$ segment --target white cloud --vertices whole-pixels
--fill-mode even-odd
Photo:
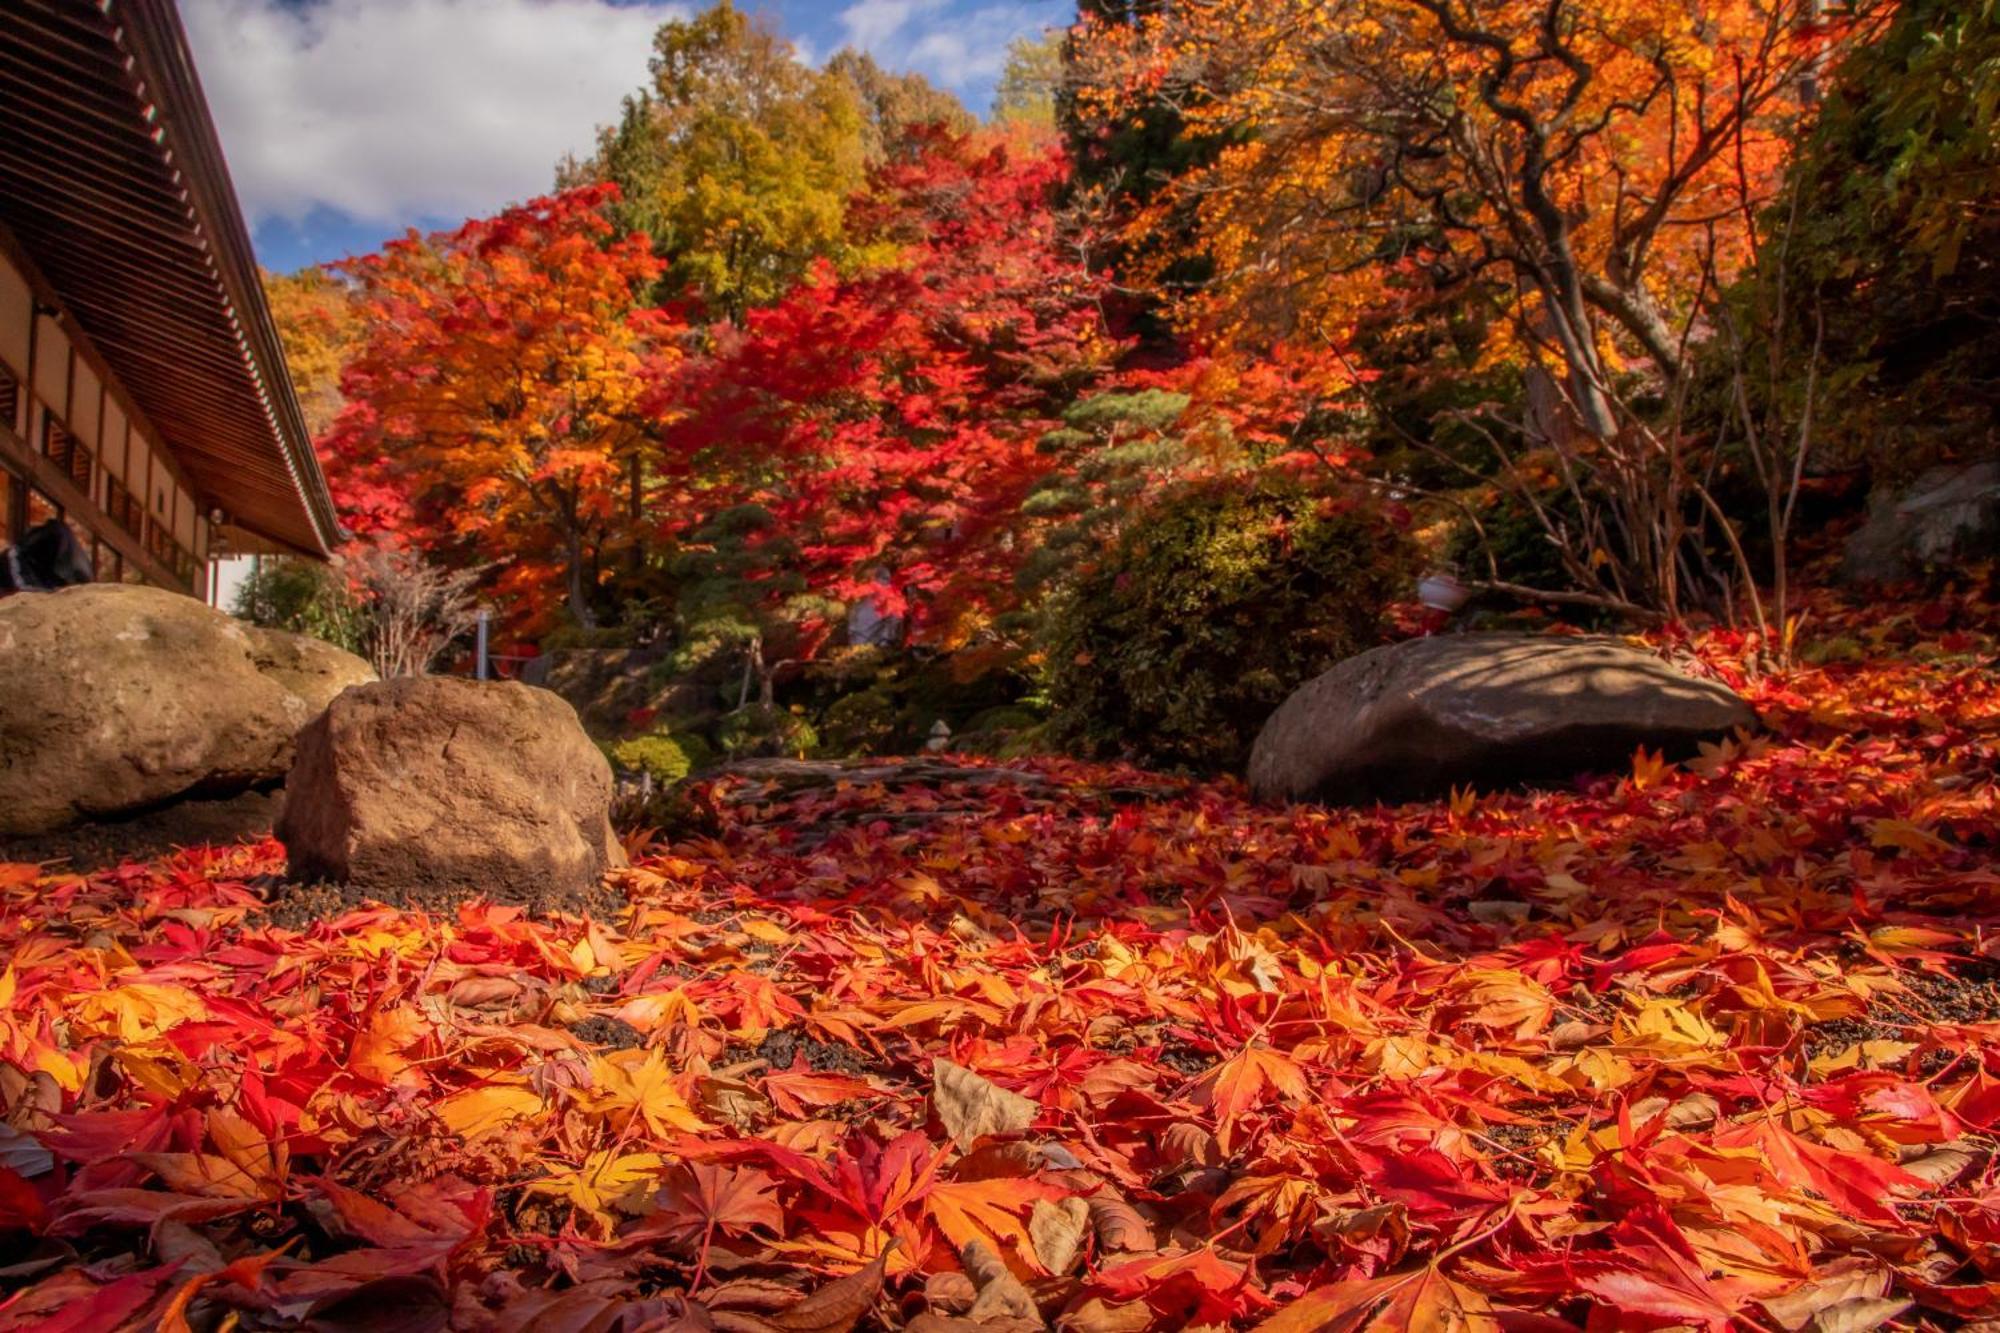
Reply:
[[[944,7],[943,0],[858,0],[840,13],[840,23],[850,45],[873,51],[895,39],[919,11],[935,13]]]
[[[971,4],[949,0],[855,0],[840,12],[839,21],[849,43],[874,55],[879,62],[890,69],[916,69],[943,86],[962,92],[989,86],[1005,65],[1008,44],[1018,36],[1035,36],[1074,13],[1072,6],[1045,0],[1003,0],[999,3]]]
[[[665,19],[686,14],[685,5],[664,3],[610,4],[597,0],[318,0],[306,5],[271,0],[182,0],[182,13],[238,193],[252,227],[272,217],[298,221],[319,207],[397,227],[419,216],[456,217],[482,213],[547,190],[562,154],[590,150],[597,125],[616,119],[621,98],[645,82],[653,32]]]

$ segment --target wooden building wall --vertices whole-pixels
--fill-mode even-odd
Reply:
[[[42,288],[18,247],[0,233],[0,544],[12,542],[28,527],[56,515],[69,522],[92,557],[99,581],[142,582],[205,596],[212,530],[181,470],[143,421],[79,329],[61,314],[58,294]]]

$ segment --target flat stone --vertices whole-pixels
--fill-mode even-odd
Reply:
[[[1640,746],[1678,758],[1757,721],[1749,704],[1724,685],[1687,675],[1656,657],[1609,639],[1465,633],[1416,639],[1378,648],[1340,663],[1296,691],[1270,717],[1253,746],[1247,778],[1256,797],[1269,801],[1315,800],[1346,804],[1431,798],[1458,788],[1490,789],[1569,780],[1584,773],[1624,771]]]

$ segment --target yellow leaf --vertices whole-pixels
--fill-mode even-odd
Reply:
[[[592,1062],[592,1075],[599,1092],[583,1104],[590,1110],[610,1113],[620,1128],[631,1114],[637,1114],[651,1134],[661,1137],[678,1131],[699,1132],[712,1128],[692,1111],[674,1084],[663,1053],[657,1048],[650,1051],[622,1051]]]
[[[756,940],[773,945],[785,945],[791,943],[793,938],[792,934],[771,922],[758,918],[753,918],[742,923],[742,930]]]
[[[410,1061],[404,1054],[426,1039],[431,1031],[429,1023],[414,1009],[406,1007],[375,1011],[366,1027],[355,1039],[350,1049],[348,1068],[356,1076],[383,1084],[394,1082],[409,1069]]]
[[[537,1114],[544,1108],[543,1098],[525,1087],[491,1085],[467,1090],[443,1099],[435,1107],[436,1112],[451,1131],[467,1139],[477,1138],[512,1120]]]
[[[206,1019],[209,1010],[199,996],[183,987],[135,982],[104,991],[83,993],[75,998],[70,1020],[74,1026],[92,1035],[114,1035],[123,1042],[134,1043],[150,1041],[182,1023]]]
[[[569,1201],[577,1210],[609,1223],[608,1209],[615,1207],[628,1212],[637,1212],[641,1196],[656,1178],[664,1162],[658,1154],[642,1153],[619,1155],[614,1148],[594,1152],[578,1169],[556,1173],[531,1185],[531,1192],[548,1194]]]

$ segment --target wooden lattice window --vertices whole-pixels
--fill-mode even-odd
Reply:
[[[90,494],[94,471],[94,458],[89,448],[69,432],[65,424],[51,412],[44,415],[43,454],[65,472],[69,478],[86,496]]]
[[[18,415],[22,394],[22,384],[5,365],[0,365],[0,425],[12,429],[18,429]]]
[[[145,527],[145,514],[141,500],[115,478],[107,478],[106,489],[105,512],[120,527],[136,539],[143,538]]]

